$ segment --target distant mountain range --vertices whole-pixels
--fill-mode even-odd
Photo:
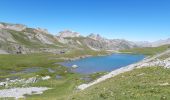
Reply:
[[[72,50],[93,50],[98,51],[102,50],[113,51],[117,51],[119,50],[132,48],[139,47],[147,47],[158,46],[168,44],[170,44],[170,39],[157,41],[152,43],[148,42],[134,42],[126,40],[120,39],[107,39],[102,37],[98,34],[93,34],[93,33],[87,36],[86,37],[77,32],[73,32],[68,30],[62,31],[60,32],[55,36],[49,33],[48,30],[39,28],[30,28],[25,25],[19,24],[0,23],[0,54],[18,54],[35,53],[46,52],[55,53],[68,52]]]

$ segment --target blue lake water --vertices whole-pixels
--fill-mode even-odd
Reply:
[[[78,67],[78,68],[71,70],[74,72],[82,73],[83,74],[88,74],[98,72],[109,72],[115,69],[129,65],[133,63],[135,63],[143,59],[144,59],[145,56],[143,55],[139,55],[123,54],[114,54],[105,56],[100,56],[85,58],[73,61],[70,61],[59,63],[64,66],[69,67],[70,67],[71,69],[72,65],[77,65]]]

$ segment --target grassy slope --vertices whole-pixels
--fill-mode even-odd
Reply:
[[[51,41],[54,41],[52,42],[56,44],[54,45],[45,44],[41,43],[41,41],[34,37],[32,40],[34,41],[29,40],[25,33],[23,32],[28,32],[34,34],[35,36],[36,33],[32,30],[34,29],[27,28],[26,30],[21,32],[10,30],[7,31],[10,33],[12,33],[10,34],[14,37],[14,41],[15,39],[19,44],[24,45],[30,48],[40,48],[44,47],[53,48],[59,48],[59,47],[55,45],[60,45],[60,46],[64,45],[58,42],[58,41],[54,39],[54,37],[49,34],[41,33],[42,34],[49,38]]]
[[[32,42],[31,42],[23,32],[19,32],[11,30],[9,30],[7,31],[11,33],[11,34],[17,42],[23,45],[25,45],[31,47],[42,47],[41,44],[37,42],[38,43]],[[33,33],[32,32],[32,34],[33,34]]]
[[[124,50],[120,50],[120,52],[124,53],[128,53],[139,54],[150,55],[154,55],[158,53],[160,53],[170,48],[170,45],[162,45],[164,46],[154,47],[150,47],[140,48],[136,48]]]
[[[38,83],[34,84],[31,85],[36,86],[46,86],[52,88],[54,89],[52,89],[47,91],[42,95],[40,95],[28,96],[27,100],[66,100],[67,97],[71,94],[72,94],[73,90],[80,82],[85,82],[79,78],[83,77],[83,76],[79,74],[68,72],[66,68],[54,63],[59,62],[64,60],[57,59],[61,57],[73,58],[78,56],[89,55],[105,54],[105,52],[100,52],[90,51],[86,50],[88,51],[74,51],[64,54],[57,55],[53,54],[39,54],[19,55],[0,55],[0,79],[2,79],[15,76],[23,78],[27,78],[32,77],[37,75],[44,76],[48,75],[52,77],[50,80],[44,81],[39,81]],[[11,71],[15,71],[18,72],[22,70],[27,68],[31,68],[32,67],[40,67],[44,69],[38,72],[25,74],[23,73],[11,73]],[[53,73],[48,72],[47,68],[51,68],[57,70],[55,71],[57,72]],[[62,79],[55,79],[56,75],[59,75],[63,77]],[[93,75],[92,78],[94,78],[98,76],[99,75]]]
[[[47,81],[41,81],[33,85],[34,86],[39,86],[52,88],[44,93],[42,94],[44,95],[37,95],[27,96],[27,100],[66,100],[69,95],[72,94],[73,91],[78,84],[80,84],[81,80],[80,79],[80,75],[76,74],[68,74],[62,79],[58,80],[54,78],[51,79]]]
[[[83,91],[75,93],[71,98],[70,96],[70,100],[105,100],[103,99],[110,100],[169,100],[170,98],[170,94],[169,96],[170,90],[170,85],[164,86],[159,85],[167,82],[170,83],[170,79],[169,81],[170,75],[170,69],[165,69],[158,67],[149,67],[151,68],[146,68],[138,69],[128,72],[121,74],[113,78],[107,80],[103,82],[89,88]]]

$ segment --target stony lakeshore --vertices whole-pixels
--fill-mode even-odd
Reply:
[[[161,60],[155,59],[161,57],[163,55],[170,53],[170,50],[168,50],[164,52],[156,55],[155,56],[144,59],[144,60],[134,64],[128,65],[130,66],[123,67],[119,69],[113,71],[101,77],[94,81],[87,84],[83,84],[78,86],[77,89],[82,90],[83,90],[91,86],[101,82],[109,78],[111,78],[115,76],[125,72],[130,71],[136,68],[147,67],[156,66],[160,66],[166,68],[170,68],[170,58],[168,58],[164,60]]]

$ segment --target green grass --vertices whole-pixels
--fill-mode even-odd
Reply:
[[[89,49],[85,49],[83,50],[74,50],[65,54],[65,55],[62,56],[65,57],[70,57],[70,58],[74,57],[78,57],[84,55],[93,55],[91,56],[105,55],[109,53],[105,51],[94,51]]]
[[[160,53],[170,48],[170,45],[162,45],[164,46],[154,47],[148,47],[140,48],[136,48],[124,50],[120,50],[121,53],[128,53],[139,54],[150,55],[154,55],[158,53]]]
[[[33,34],[34,36],[37,34],[32,30],[34,29],[30,29],[28,28],[24,31],[20,32],[12,30],[8,30],[8,32],[10,32],[14,39],[15,40],[20,44],[24,45],[30,48],[40,48],[45,47],[52,48],[56,48],[58,47],[54,45],[61,45],[62,47],[62,44],[55,40],[53,36],[52,38],[52,36],[48,34],[44,34],[45,36],[50,37],[48,38],[56,44],[46,44],[40,43],[42,42],[35,37],[33,37],[31,42],[24,32],[29,32]],[[40,33],[42,34],[44,33]]]
[[[70,96],[77,85],[85,81],[80,78],[86,76],[77,73],[73,73],[68,71],[68,68],[65,67],[54,63],[65,61],[57,58],[65,57],[66,58],[72,58],[87,55],[91,55],[95,56],[99,54],[107,54],[104,52],[98,52],[87,50],[89,51],[81,51],[75,50],[77,51],[71,51],[65,54],[52,54],[48,53],[44,54],[31,54],[23,55],[25,54],[17,55],[0,55],[0,79],[10,78],[11,77],[16,76],[20,78],[29,78],[38,75],[41,77],[42,76],[48,76],[46,75],[53,77],[49,80],[44,81],[40,81],[34,84],[30,84],[30,86],[43,86],[51,88],[53,88],[40,95],[27,96],[27,99],[30,100],[66,100],[68,96]],[[42,70],[32,73],[18,73],[21,71],[28,68],[32,68],[33,67],[40,67]],[[91,78],[94,79],[104,74],[102,73],[98,74],[90,75]],[[56,71],[53,73],[48,72],[48,68],[54,69]],[[63,77],[62,79],[56,79],[56,75],[59,75]],[[11,73],[11,71],[15,71],[15,73]],[[16,87],[18,87],[18,85],[13,85]]]
[[[79,57],[81,56],[90,55],[95,56],[103,54],[107,54],[106,52],[102,51],[98,52],[90,50],[74,50],[69,52],[68,52],[64,54],[53,54],[49,53],[43,54],[45,53],[35,54],[29,54],[13,55],[0,55],[0,66],[1,70],[12,70],[33,67],[50,67],[54,66],[54,63],[63,61],[65,60],[58,59],[62,57],[69,58]]]
[[[52,77],[50,80],[42,81],[32,84],[29,85],[31,86],[46,87],[53,88],[51,89],[43,94],[44,95],[38,95],[28,96],[28,99],[31,100],[45,100],[49,99],[50,100],[56,98],[61,99],[59,98],[64,98],[66,94],[70,93],[75,87],[80,82],[81,82],[80,78],[82,75],[74,73],[68,72],[68,71],[66,67],[55,64],[54,63],[62,61],[64,60],[62,60],[54,59],[59,57],[63,55],[45,54],[32,54],[28,55],[0,55],[0,69],[4,71],[0,72],[0,79],[6,78],[9,77],[17,76],[21,78],[29,78],[38,75],[41,77],[42,76],[47,76],[47,75]],[[15,71],[19,72],[27,68],[31,68],[32,67],[39,67],[43,69],[43,70],[37,72],[31,73],[10,73],[10,71]],[[55,70],[55,72],[53,73],[48,72],[47,68],[51,68]],[[55,76],[58,75],[59,75],[63,77],[62,79],[56,79]],[[20,87],[17,83],[14,87]],[[50,97],[51,99],[48,98]],[[66,70],[67,72],[65,72]]]
[[[44,93],[42,94],[44,95],[37,95],[27,96],[27,100],[66,100],[67,97],[71,94],[72,94],[73,91],[78,84],[80,84],[81,80],[80,79],[80,75],[76,74],[67,74],[64,79],[58,80],[54,79],[54,78],[47,81],[41,81],[33,85],[34,86],[40,86],[52,88]]]
[[[97,52],[88,50],[86,51],[81,51],[75,50],[77,51],[72,51],[65,54],[52,54],[48,53],[44,54],[29,54],[23,55],[25,54],[17,55],[0,55],[0,78],[10,77],[8,76],[12,75],[11,76],[14,74],[10,74],[12,70],[17,72],[27,68],[35,67],[48,68],[59,68],[56,70],[61,70],[59,74],[63,74],[65,70],[68,70],[64,67],[60,67],[60,65],[54,63],[65,61],[62,59],[58,59],[62,57],[67,58],[71,58],[78,57],[86,55],[90,55],[95,56],[99,54],[107,54],[104,52]],[[45,75],[45,72],[41,72],[44,73]]]
[[[72,58],[81,56],[86,55],[91,55],[95,56],[100,54],[106,54],[106,52],[102,51],[99,52],[87,50],[83,51],[74,50],[65,54],[56,55],[54,54],[39,54],[17,55],[0,55],[0,79],[6,78],[8,77],[17,76],[23,78],[28,78],[37,75],[43,76],[47,76],[47,75],[51,76],[51,79],[44,81],[40,81],[36,83],[32,84],[29,85],[32,86],[36,86],[47,87],[51,88],[51,89],[44,92],[43,94],[39,95],[34,95],[28,96],[27,95],[26,100],[169,100],[170,98],[169,94],[170,92],[170,85],[164,86],[159,85],[165,83],[170,83],[170,69],[166,69],[159,67],[152,67],[146,68],[136,69],[132,71],[121,74],[113,78],[107,80],[96,85],[90,87],[83,91],[78,91],[74,88],[80,84],[85,83],[85,81],[81,80],[81,78],[86,76],[79,74],[75,73],[67,72],[67,68],[53,63],[64,61],[58,58],[64,57],[68,58]],[[43,70],[33,73],[22,74],[22,73],[11,74],[10,71],[20,71],[27,68],[31,68],[29,67],[39,67],[43,68]],[[90,78],[95,79],[100,76],[104,74],[105,73],[97,73],[95,74],[89,75]],[[57,72],[52,73],[48,72],[47,68],[51,68],[55,70]],[[56,79],[55,77],[56,75],[60,75],[64,78],[60,79]]]
[[[0,70],[1,68],[0,75],[0,79],[2,79],[14,76],[23,77],[31,77],[36,75],[37,74],[43,76],[47,75],[51,75],[48,71],[47,69],[50,68],[56,69],[57,73],[54,74],[59,74],[64,75],[66,70],[68,70],[67,68],[54,63],[56,63],[64,60],[54,59],[59,57],[58,56],[53,54],[30,54],[28,55],[0,55]],[[43,70],[38,71],[40,72],[32,73],[28,74],[20,73],[19,72],[27,68],[31,68],[34,67],[39,67]]]
[[[83,91],[79,91],[79,92],[72,94],[74,95],[70,97],[69,100],[169,100],[170,98],[170,94],[169,96],[170,90],[170,85],[163,86],[159,85],[165,83],[170,83],[170,69],[166,69],[159,67],[150,67],[148,68],[136,69],[132,71],[121,74],[113,78],[107,80],[103,82],[93,86]]]
[[[31,67],[46,67],[44,66],[49,67],[45,65],[51,64],[55,62],[54,60],[49,60],[50,57],[58,57],[52,54],[29,54],[27,55],[0,55],[0,68],[2,69],[13,70],[22,68]]]
[[[13,36],[16,41],[23,45],[33,48],[43,47],[44,45],[41,44],[40,41],[35,38],[32,40],[36,40],[36,42],[31,42],[26,35],[26,34],[23,33],[25,32],[21,32],[10,30],[7,31],[10,32],[12,36]],[[32,32],[32,34],[33,34],[33,33]]]

